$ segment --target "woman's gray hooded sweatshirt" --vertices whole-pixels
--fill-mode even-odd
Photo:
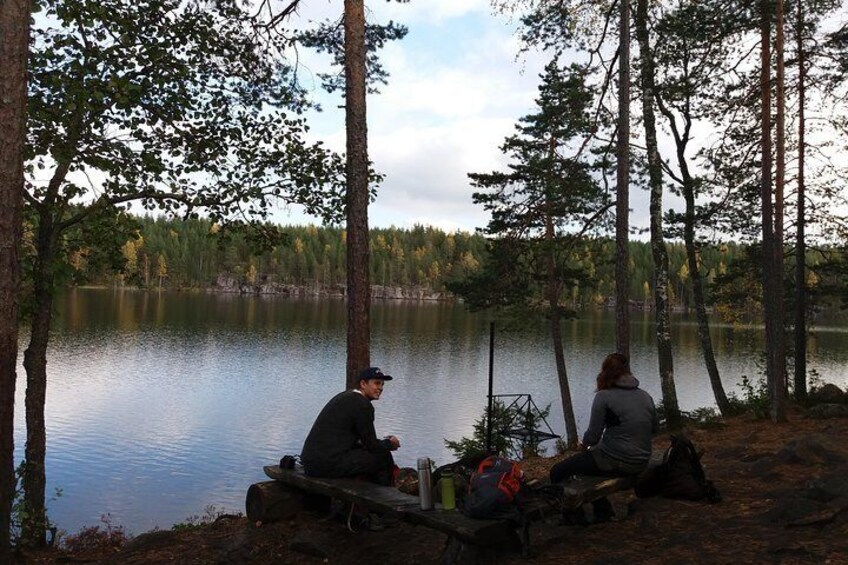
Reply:
[[[589,425],[583,437],[584,446],[594,446],[596,459],[601,467],[608,467],[637,470],[647,464],[651,455],[651,437],[658,429],[658,419],[654,402],[648,393],[638,388],[640,382],[628,373],[618,378],[613,388],[597,391],[594,398]]]

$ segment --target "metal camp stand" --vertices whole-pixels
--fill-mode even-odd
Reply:
[[[493,449],[492,437],[493,431],[493,406],[495,398],[513,398],[512,402],[507,406],[507,410],[517,406],[517,413],[526,414],[528,421],[534,418],[544,424],[544,429],[513,428],[512,425],[517,414],[508,423],[506,428],[497,432],[504,436],[520,439],[522,443],[522,451],[528,442],[541,442],[562,437],[554,433],[550,425],[533,400],[531,394],[505,394],[493,395],[494,340],[495,324],[491,321],[490,328],[488,389],[486,452],[491,454]]]

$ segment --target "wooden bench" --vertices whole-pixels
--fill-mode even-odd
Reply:
[[[443,532],[470,544],[484,546],[496,544],[509,534],[509,523],[501,520],[478,520],[470,518],[460,512],[443,510],[437,503],[435,510],[421,510],[419,498],[402,492],[394,488],[351,479],[331,479],[307,477],[299,470],[285,470],[275,466],[265,466],[264,471],[267,476],[283,484],[304,492],[318,494],[355,504],[377,514],[387,515],[415,525],[420,525]],[[247,516],[252,519],[251,512],[249,507]],[[249,490],[248,503],[251,499],[251,494]],[[255,491],[254,496],[262,495]]]
[[[355,504],[372,512],[393,517],[410,524],[424,526],[447,534],[449,538],[442,563],[489,561],[492,556],[484,551],[519,536],[522,554],[527,555],[529,551],[529,528],[531,523],[552,515],[578,508],[583,504],[611,494],[633,488],[635,480],[631,478],[578,477],[558,487],[545,486],[543,490],[550,496],[531,496],[523,508],[524,523],[516,529],[516,523],[495,519],[485,520],[469,518],[457,510],[445,511],[438,503],[434,510],[421,510],[419,497],[403,493],[394,488],[351,479],[331,479],[308,477],[299,470],[288,470],[275,465],[263,467],[264,473],[274,481],[252,485],[247,494],[247,516],[254,522],[273,517],[276,497],[290,496],[291,490],[320,495]],[[659,463],[652,458],[652,465]]]

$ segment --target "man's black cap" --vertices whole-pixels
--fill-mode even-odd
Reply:
[[[358,381],[364,380],[375,379],[380,379],[386,381],[392,380],[392,376],[383,374],[380,368],[376,367],[369,367],[359,373],[358,377]]]

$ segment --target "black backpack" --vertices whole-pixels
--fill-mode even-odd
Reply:
[[[671,435],[671,444],[666,450],[663,457],[663,462],[657,467],[648,470],[639,477],[635,490],[637,497],[647,497],[660,495],[667,498],[691,500],[695,501],[706,500],[713,503],[721,501],[721,495],[711,480],[706,479],[705,473],[700,461],[701,457],[690,440],[683,435]]]

